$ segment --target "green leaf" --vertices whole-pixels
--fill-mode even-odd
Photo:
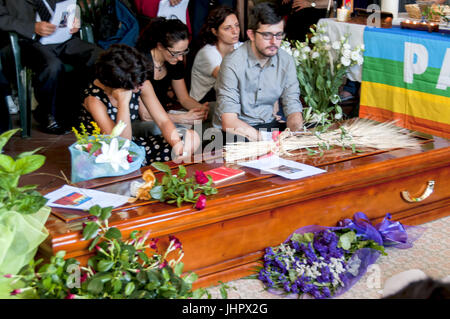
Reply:
[[[128,296],[133,292],[135,288],[135,284],[133,282],[129,282],[126,286],[124,292],[126,296]]]
[[[108,220],[110,217],[112,213],[112,206],[108,206],[110,207],[105,207],[101,209],[101,212],[99,218],[103,221]]]
[[[0,135],[0,151],[2,150],[4,146],[15,133],[21,129],[19,128],[15,129],[9,130],[5,132]]]
[[[101,149],[102,144],[98,142],[94,142],[96,143],[93,143],[91,148],[89,152],[90,156],[91,155],[97,151],[97,150]]]
[[[99,241],[101,237],[102,236],[98,236],[94,238],[94,239],[89,246],[88,250],[92,250],[97,244]]]
[[[163,196],[164,190],[162,186],[159,185],[154,187],[150,190],[150,194],[153,199],[155,199],[159,200],[163,198]]]
[[[13,158],[9,156],[4,154],[0,154],[0,168],[1,168],[6,172],[11,173],[15,171],[15,162]]]
[[[343,250],[348,250],[351,248],[351,244],[356,240],[356,233],[353,231],[349,231],[339,237],[338,247],[345,249]]]
[[[103,281],[100,278],[96,277],[98,278],[93,278],[89,283],[87,287],[87,290],[91,293],[95,295],[102,293],[104,285]]]
[[[178,168],[178,172],[177,176],[180,178],[184,178],[185,177],[187,173],[186,169],[183,165],[179,165]]]
[[[193,273],[190,273],[182,279],[187,283],[190,284],[192,284],[198,279],[198,275],[192,272]]]
[[[104,236],[109,239],[117,239],[117,240],[121,239],[122,235],[119,229],[118,229],[114,227],[108,229]]]
[[[182,201],[183,203],[183,198],[182,197],[178,197],[176,203],[177,201],[177,207],[181,207]]]
[[[192,200],[194,196],[194,192],[192,188],[190,188],[188,189],[187,198],[190,200]]]
[[[83,238],[84,240],[88,240],[93,238],[98,235],[99,228],[98,224],[94,222],[87,222],[85,227],[83,230]]]
[[[166,164],[159,162],[155,162],[150,165],[152,166],[158,170],[166,173],[171,174],[171,170],[169,166]]]
[[[114,293],[117,293],[121,290],[122,286],[122,281],[118,279],[114,279],[111,281],[111,285],[113,289]]]
[[[94,216],[99,217],[102,211],[102,208],[98,205],[94,205],[96,206],[92,206],[89,210],[89,213]]]
[[[104,259],[106,260],[102,260],[97,264],[97,268],[99,272],[106,272],[108,271],[114,266],[115,262],[111,260],[108,260]]]
[[[184,264],[181,262],[179,262],[179,263],[175,265],[174,270],[174,274],[178,276],[181,276],[183,270]]]
[[[44,148],[42,147],[40,147],[32,151],[30,151],[24,152],[20,154],[16,157],[16,160],[19,159],[29,156],[34,154]]]
[[[46,158],[42,155],[31,155],[18,159],[15,164],[15,169],[19,174],[24,175],[32,172],[40,168],[44,163]]]

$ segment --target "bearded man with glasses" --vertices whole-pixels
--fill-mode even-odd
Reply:
[[[302,105],[299,99],[300,91],[294,60],[289,54],[279,48],[284,37],[284,20],[275,7],[269,3],[261,3],[254,7],[249,18],[249,22],[247,34],[249,39],[239,48],[225,57],[220,68],[216,90],[218,106],[213,118],[213,125],[226,133],[225,140],[230,141],[232,137],[237,135],[242,136],[251,141],[263,140],[265,135],[259,131],[276,129],[283,130],[287,127],[292,131],[301,131],[303,126],[302,111]],[[274,104],[279,101],[287,119],[286,123],[277,122],[273,113]]]

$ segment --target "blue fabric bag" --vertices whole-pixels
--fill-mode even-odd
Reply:
[[[109,48],[112,44],[119,43],[128,45],[133,47],[136,45],[137,39],[139,35],[139,25],[138,21],[134,15],[126,5],[119,0],[115,0],[115,8],[117,19],[119,23],[119,27],[115,35],[105,40],[98,40],[97,44],[105,50]]]
[[[95,163],[96,156],[92,155],[85,151],[75,148],[76,143],[69,146],[69,148],[71,155],[71,181],[74,183],[93,179],[103,177],[122,176],[133,172],[139,169],[145,159],[145,152],[144,147],[141,147],[130,141],[130,147],[128,148],[129,152],[133,153],[133,162],[130,163],[129,169],[125,170],[121,168],[117,171],[114,170],[110,163]],[[115,137],[119,140],[126,140],[121,137]]]

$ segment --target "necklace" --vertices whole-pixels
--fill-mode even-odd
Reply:
[[[159,72],[161,72],[162,71],[164,67],[164,63],[162,63],[162,64],[158,66],[155,61],[155,59],[153,51],[151,51],[151,56],[152,54],[154,68]]]

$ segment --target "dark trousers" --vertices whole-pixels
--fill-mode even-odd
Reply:
[[[6,96],[11,94],[10,92],[9,83],[3,74],[0,69],[0,134],[10,129],[10,116],[8,106],[6,102]]]
[[[73,117],[73,111],[77,111],[80,106],[80,92],[83,87],[93,79],[93,66],[101,50],[95,45],[87,42],[75,37],[63,43],[44,45],[37,41],[31,41],[23,38],[20,43],[25,65],[34,71],[35,78],[33,79],[35,91],[35,97],[39,104],[37,111],[37,120],[45,121],[48,114],[53,115],[58,122],[71,124],[70,122]],[[74,68],[69,73],[67,68]]]

